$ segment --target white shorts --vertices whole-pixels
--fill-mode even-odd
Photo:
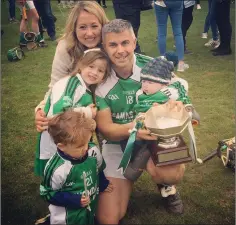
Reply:
[[[122,174],[121,171],[117,171],[119,165],[123,155],[123,153],[119,144],[103,144],[102,149],[102,155],[105,161],[106,165],[106,167],[104,171],[106,177],[111,177],[115,178],[126,179]]]
[[[34,9],[35,7],[34,2],[32,0],[28,0],[26,1],[24,7],[25,5],[26,10]],[[17,4],[17,5],[20,9],[22,11],[23,6],[21,4]]]

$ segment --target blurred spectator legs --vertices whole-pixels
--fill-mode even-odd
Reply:
[[[35,6],[39,15],[41,19],[41,22],[39,19],[39,26],[41,35],[43,32],[43,28],[44,26],[47,30],[48,35],[52,41],[56,40],[55,23],[55,19],[53,14],[52,13],[51,5],[50,0],[34,0]]]
[[[228,55],[232,53],[230,44],[231,46],[232,27],[230,21],[230,8],[231,0],[214,0],[212,1],[216,1],[215,11],[216,17],[216,22],[219,30],[220,38],[220,42],[221,42],[218,48],[217,47],[213,53],[214,56]]]
[[[113,5],[115,13],[117,19],[121,19],[128,20],[132,25],[135,35],[138,41],[138,32],[140,25],[141,4],[141,0],[136,0],[136,2],[135,4],[125,3],[117,3],[115,2],[117,1],[113,0]],[[135,52],[137,53],[141,53],[141,49],[139,44],[137,40],[137,42]]]
[[[197,9],[201,9],[200,0],[196,0]]]
[[[184,48],[185,54],[190,54],[191,52],[187,50],[186,45],[186,38],[187,32],[191,25],[193,20],[193,13],[194,5],[191,6],[187,8],[183,8],[182,23],[182,31],[184,44]]]
[[[107,8],[106,4],[106,0],[102,0],[102,6],[101,4],[101,0],[96,0],[103,8]]]
[[[8,0],[9,4],[9,22],[11,23],[18,22],[20,22],[16,20],[15,15],[15,0]]]

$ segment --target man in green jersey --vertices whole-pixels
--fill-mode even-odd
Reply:
[[[136,45],[136,39],[131,24],[127,21],[116,19],[111,21],[103,27],[102,33],[103,43],[105,49],[112,63],[113,70],[110,77],[102,84],[97,88],[96,93],[101,99],[99,104],[100,109],[96,118],[98,128],[106,139],[103,145],[103,149],[102,153],[106,164],[105,174],[112,183],[114,188],[112,193],[101,193],[99,199],[99,204],[97,214],[98,221],[102,224],[117,224],[124,216],[126,212],[133,184],[131,181],[125,179],[121,173],[117,171],[123,153],[120,146],[120,141],[129,138],[129,130],[135,126],[133,122],[135,114],[133,108],[136,103],[135,93],[141,88],[140,77],[141,68],[153,58],[133,53]],[[183,164],[160,167],[156,167],[150,158],[146,167],[147,172],[151,175],[152,179],[158,186],[162,194],[164,202],[170,212],[177,213],[183,213],[183,205],[179,195],[175,188],[174,184],[178,183],[182,179],[185,168]],[[151,135],[149,130],[139,130],[136,138],[146,140],[155,140],[158,138]],[[182,103],[171,100],[169,103],[173,107]],[[163,184],[164,179],[169,183]]]

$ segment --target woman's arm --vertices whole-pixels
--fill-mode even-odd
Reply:
[[[65,40],[61,40],[58,44],[56,50],[53,61],[52,65],[51,78],[49,86],[49,89],[53,88],[52,87],[57,81],[66,76],[71,72],[72,68],[72,60],[68,52],[67,51],[67,45]]]
[[[49,85],[48,84],[49,89],[46,93],[44,97],[44,98],[35,109],[35,113],[40,109],[42,109],[43,110],[47,99],[51,92],[51,90],[53,86],[57,81],[66,76],[71,72],[71,64],[72,66],[71,58],[67,51],[66,41],[65,40],[61,40],[58,44],[56,50],[53,61],[52,66],[51,77]]]

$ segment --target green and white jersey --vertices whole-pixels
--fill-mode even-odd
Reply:
[[[179,78],[178,81],[175,81],[169,85],[163,88],[159,91],[155,93],[150,95],[146,95],[142,90],[143,89],[138,90],[136,94],[136,98],[137,104],[134,106],[136,114],[140,113],[141,112],[145,112],[151,108],[154,102],[155,103],[163,104],[165,103],[171,99],[173,100],[182,101],[184,105],[185,104],[191,104],[190,98],[187,95],[186,84],[184,80]]]
[[[70,107],[74,108],[79,107],[85,107],[93,103],[91,91],[87,89],[86,85],[80,75],[80,74],[75,75],[77,76],[67,76],[58,81],[52,88],[52,90],[48,100],[45,106],[45,112],[49,118],[54,115],[63,112],[64,108],[66,107]]]
[[[102,98],[99,100],[100,104],[100,111],[106,108],[110,108],[112,115],[112,119],[114,123],[123,124],[129,123],[134,120],[135,116],[134,111],[134,106],[136,103],[136,92],[141,88],[140,79],[140,73],[141,69],[146,63],[153,58],[145,56],[144,55],[136,54],[134,56],[133,73],[129,78],[125,79],[121,78],[116,75],[115,71],[112,71],[111,76],[103,83],[97,87],[96,91],[96,95]]]
[[[79,107],[79,109],[84,110],[87,114],[90,113],[92,114],[90,108],[85,106],[93,103],[92,96],[91,92],[87,88],[79,73],[75,76],[67,76],[55,83],[49,96],[44,109],[45,113],[47,117],[51,117],[57,114],[63,112],[67,108],[75,108]],[[41,176],[46,162],[53,154],[55,154],[57,148],[50,136],[47,130],[46,130],[38,134],[38,138],[36,155],[35,166],[35,173]]]
[[[86,206],[85,208],[81,207],[76,208],[67,206],[67,207],[50,204],[49,206],[50,214],[50,224],[64,224],[68,225],[81,224],[94,224],[94,215],[96,210],[99,191],[99,179],[98,172],[105,168],[105,164],[101,154],[98,148],[92,143],[90,143],[89,146],[88,156],[82,161],[76,162],[65,158],[57,151],[54,156],[50,158],[45,167],[44,174],[43,182],[40,186],[40,195],[46,200],[50,202],[50,200],[57,197],[56,194],[59,193],[70,193],[73,197],[77,194],[81,195],[85,194],[85,186],[84,182],[86,182],[87,192],[90,197],[91,202],[90,204],[91,212]],[[65,199],[61,199],[62,202]]]

